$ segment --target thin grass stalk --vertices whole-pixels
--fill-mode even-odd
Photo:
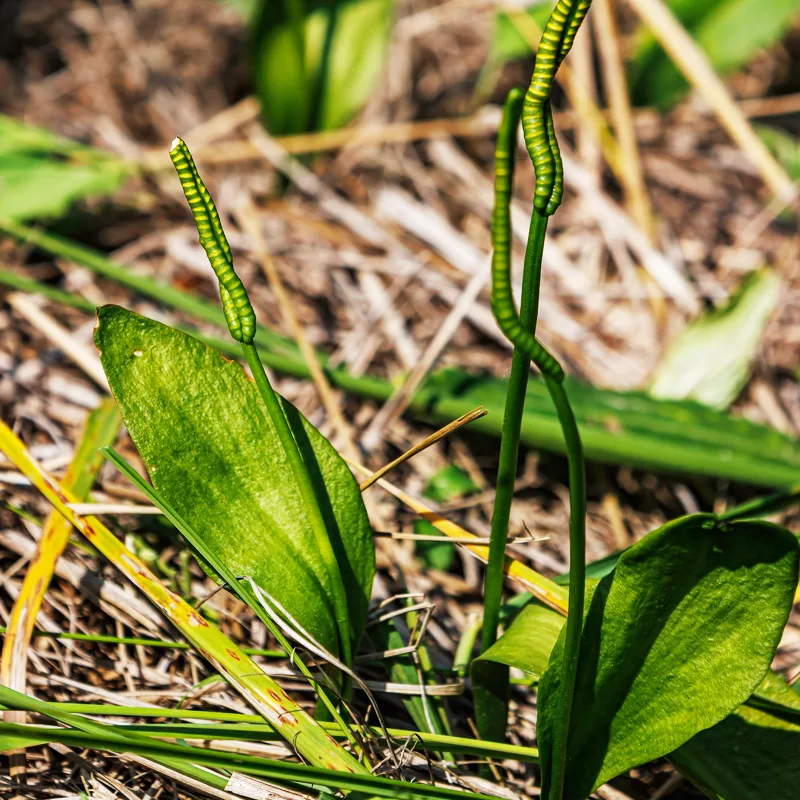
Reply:
[[[109,742],[116,742],[124,746],[136,742],[147,744],[149,739],[132,727],[124,728],[92,720],[73,713],[42,700],[27,696],[4,686],[0,686],[0,704],[5,707],[19,710],[24,713],[44,715],[70,727]],[[185,758],[179,759],[161,756],[154,760],[160,763],[206,785],[210,783],[216,788],[223,788],[225,781],[219,776],[195,765]]]
[[[50,639],[83,642],[97,644],[109,644],[153,648],[159,648],[181,650],[188,650],[192,647],[185,642],[149,638],[117,636],[102,634],[89,634],[61,631],[32,630],[31,637],[37,639]],[[242,651],[248,655],[284,659],[289,657],[289,653],[284,650],[241,647]],[[9,629],[4,626],[0,626],[0,635],[6,635]]]
[[[68,504],[76,501],[74,495],[64,489],[42,469],[21,441],[4,422],[0,419],[0,448],[17,468],[72,525],[151,600],[198,651],[309,763],[349,773],[367,773],[367,769],[331,738],[256,662],[220,631],[209,623],[178,595],[166,588],[143,562],[131,552],[96,518],[83,518],[70,509]]]
[[[156,731],[165,730],[164,737],[171,737],[171,731],[182,736],[191,737],[192,731],[212,739],[221,734],[221,738],[233,738],[239,736],[267,741],[279,738],[272,727],[263,723],[262,718],[256,715],[208,710],[130,706],[116,706],[100,704],[63,702],[49,704],[68,712],[90,716],[156,718],[213,721],[214,725],[204,725],[197,723],[185,726],[162,723],[151,725],[136,723],[137,729],[145,735],[162,735]],[[424,731],[394,728],[389,727],[388,731],[391,736],[399,740],[417,738],[431,750],[451,749],[461,753],[498,758],[510,758],[531,763],[538,763],[538,749],[527,746],[492,742],[476,739],[432,733]],[[343,734],[334,723],[322,722],[321,726],[334,737],[341,738]],[[373,725],[371,731],[379,736],[381,730]]]
[[[339,772],[333,769],[211,749],[174,744],[154,738],[146,740],[97,736],[71,729],[26,725],[0,724],[0,736],[16,746],[33,746],[44,743],[57,742],[83,749],[92,749],[121,754],[133,753],[156,759],[190,760],[197,765],[243,773],[281,782],[290,786],[331,787],[344,792],[359,792],[361,798],[384,797],[396,800],[464,800],[465,791],[417,782],[413,783],[371,774],[367,771],[353,772]],[[476,798],[490,798],[484,793],[469,793]]]
[[[30,278],[10,270],[0,269],[0,284],[31,294],[35,294],[57,303],[83,311],[90,314],[94,314],[95,304],[79,296]]]

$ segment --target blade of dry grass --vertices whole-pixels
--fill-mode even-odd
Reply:
[[[609,105],[610,114],[622,157],[622,170],[620,176],[625,194],[627,209],[642,230],[646,231],[652,238],[653,228],[652,210],[645,185],[621,49],[619,31],[617,25],[615,0],[596,0],[591,18],[596,28],[598,52],[603,65],[602,76]]]
[[[98,386],[108,393],[108,385],[103,371],[94,349],[84,345],[75,338],[70,331],[66,329],[40,308],[37,300],[29,295],[18,293],[12,293],[7,299],[12,308],[30,323],[35,329],[43,334],[71,360],[85,372]]]
[[[359,487],[362,492],[381,478],[406,461],[470,422],[486,415],[488,411],[482,407],[478,407],[444,426],[412,447],[396,459],[382,467],[360,483]]]
[[[463,290],[458,300],[454,305],[410,373],[400,387],[394,391],[390,398],[376,414],[361,438],[362,445],[369,454],[381,443],[385,431],[405,410],[424,380],[476,301],[481,291],[489,280],[490,272],[488,263],[484,270],[476,272]]]
[[[472,116],[345,127],[341,129],[280,137],[274,139],[288,154],[300,155],[362,145],[389,144],[401,144],[421,140],[453,136],[462,137],[479,137],[490,135],[496,130],[500,117],[499,108],[485,105]],[[193,143],[199,138],[200,145],[192,148],[197,163],[222,165],[250,160],[260,160],[264,155],[251,141],[227,141],[225,147],[213,146],[213,141],[231,133],[238,127],[256,120],[259,112],[259,106],[255,98],[247,98],[241,103],[228,109],[230,116],[217,115],[187,134],[185,138]],[[144,170],[159,171],[172,167],[165,157],[163,147],[145,151],[138,163]]]
[[[542,602],[562,614],[567,615],[567,594],[564,588],[507,554],[504,564],[504,573]],[[476,535],[438,514],[432,509],[384,479],[379,479],[376,483],[448,537],[459,540],[480,539]],[[488,562],[489,547],[484,545],[458,544],[484,563]],[[372,476],[372,471],[359,463],[347,462],[355,469],[365,475]]]

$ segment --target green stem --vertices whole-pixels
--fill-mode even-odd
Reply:
[[[180,650],[190,650],[192,646],[185,642],[133,637],[123,637],[101,634],[85,634],[62,631],[49,631],[35,630],[31,633],[33,638],[39,638],[96,643],[175,649]],[[285,650],[252,648],[242,647],[241,650],[248,655],[259,656],[271,658],[289,658],[289,652]],[[7,633],[7,627],[0,626],[0,636]]]
[[[787,491],[777,492],[761,497],[757,497],[729,509],[718,515],[720,519],[728,521],[749,518],[757,518],[767,516],[789,508],[800,503],[800,485]]]
[[[508,528],[516,478],[521,428],[530,369],[530,359],[522,349],[515,346],[508,384],[502,430],[496,491],[491,527],[489,558],[485,574],[484,603],[484,615],[481,639],[481,653],[496,643],[504,578],[503,567],[508,536]],[[533,211],[523,269],[520,323],[534,334],[538,312],[542,257],[548,218]],[[475,686],[476,715],[482,738],[502,740],[505,734],[508,700],[509,673],[507,668],[497,663],[491,678],[491,691]]]
[[[325,563],[334,603],[334,612],[340,637],[340,659],[349,665],[352,660],[352,650],[347,599],[337,560],[325,521],[322,515],[310,476],[279,399],[268,378],[256,348],[253,344],[242,343],[242,350],[253,375],[254,380],[285,453],[305,506],[319,553]]]
[[[481,630],[483,622],[482,618],[476,614],[474,619],[466,625],[462,631],[453,659],[452,669],[445,673],[454,674],[460,677],[466,677],[472,657],[472,653]],[[446,672],[438,668],[437,672]]]
[[[4,704],[3,708],[18,708],[29,712],[42,714],[90,735],[102,737],[105,741],[125,744],[140,742],[147,744],[148,738],[132,728],[122,729],[70,713],[47,702],[21,695],[5,687],[0,687],[0,702]],[[152,760],[206,785],[212,785],[219,789],[223,788],[228,783],[222,776],[197,766],[186,759],[177,758],[155,754]]]
[[[545,376],[545,382],[555,407],[564,435],[567,449],[569,473],[570,519],[570,563],[569,608],[566,625],[563,662],[561,728],[554,736],[552,754],[552,780],[551,791],[548,797],[552,800],[560,800],[563,792],[572,704],[577,673],[583,620],[585,581],[585,537],[586,491],[585,465],[580,437],[574,415],[562,382]]]

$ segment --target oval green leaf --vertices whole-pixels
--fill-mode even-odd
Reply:
[[[769,269],[760,269],[749,274],[724,305],[705,313],[688,324],[670,345],[651,377],[649,391],[652,396],[677,400],[690,399],[721,410],[726,408],[734,401],[749,379],[752,365],[758,352],[765,327],[779,300],[781,282],[777,275]]]
[[[375,567],[374,545],[367,515],[355,478],[328,441],[287,400],[282,403],[314,484],[346,588],[350,618],[349,630],[337,630],[333,608],[333,595],[325,565],[316,552],[315,541],[299,491],[257,389],[238,363],[230,361],[197,339],[116,306],[99,308],[95,339],[112,393],[120,406],[123,419],[157,490],[206,541],[208,547],[238,576],[249,576],[278,602],[331,653],[340,655],[340,637],[350,635],[355,648],[363,630]]]
[[[88,197],[103,197],[113,194],[134,170],[131,165],[109,154],[54,135],[45,129],[27,125],[0,113],[0,217],[21,221],[49,217],[57,218],[66,214],[74,203]]]
[[[482,662],[488,661],[502,664],[519,669],[532,675],[540,677],[546,669],[551,653],[566,620],[564,616],[532,599],[519,613],[505,632],[494,644],[474,661],[472,667],[473,676],[482,669]]]
[[[622,554],[614,572],[602,580],[588,600],[569,732],[564,800],[584,800],[595,788],[622,772],[675,750],[693,736],[721,721],[749,697],[766,675],[790,612],[798,571],[798,543],[787,530],[759,521],[724,523],[709,515],[697,515],[676,520],[653,532]],[[563,633],[557,642],[539,688],[539,739],[545,798],[551,777],[553,740],[560,732]]]
[[[778,676],[771,672],[750,700],[717,725],[695,736],[669,757],[682,773],[712,796],[728,800],[796,800],[800,783],[800,697]]]

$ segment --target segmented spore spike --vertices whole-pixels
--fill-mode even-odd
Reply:
[[[510,265],[511,261],[511,225],[510,204],[515,162],[516,132],[523,101],[522,92],[513,88],[507,98],[498,132],[495,154],[495,198],[492,221],[492,280],[491,303],[495,318],[500,328],[510,341],[527,355],[545,375],[560,383],[564,378],[564,372],[558,361],[536,338],[533,334],[522,326],[515,307],[511,287]]]
[[[563,166],[553,126],[550,98],[555,74],[572,46],[577,32],[591,5],[591,0],[559,0],[549,19],[542,36],[530,85],[526,93],[522,113],[522,125],[526,146],[535,169],[536,183],[534,194],[534,209],[544,215],[552,215],[560,204],[563,194]]]
[[[231,250],[223,229],[217,209],[209,192],[202,180],[187,145],[177,136],[171,145],[170,157],[178,175],[183,191],[191,210],[198,233],[199,240],[218,279],[222,304],[230,334],[236,340],[246,344],[252,343],[256,329],[256,318],[244,284],[235,272]]]

